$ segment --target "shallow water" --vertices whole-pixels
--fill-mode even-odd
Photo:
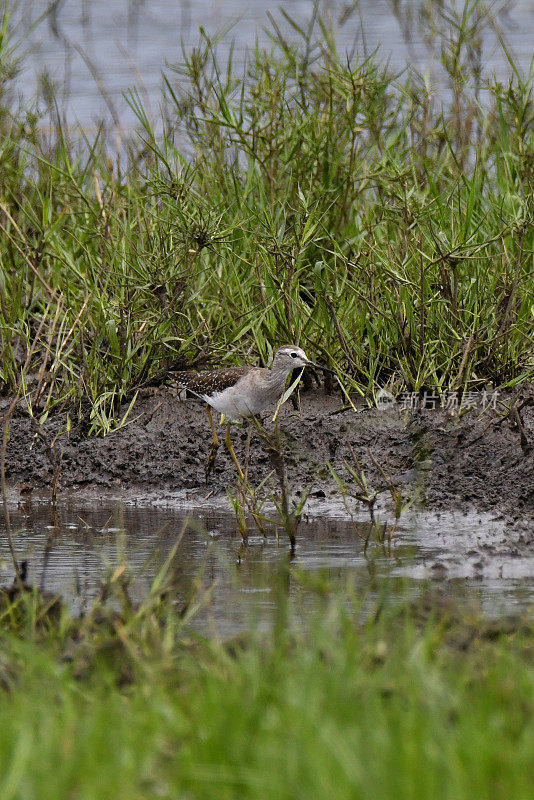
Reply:
[[[135,579],[132,592],[134,599],[142,598],[169,553],[181,536],[171,571],[179,606],[191,599],[201,600],[204,606],[195,618],[195,626],[223,636],[245,630],[253,621],[260,626],[270,625],[282,590],[298,615],[306,615],[318,605],[317,588],[327,593],[340,585],[350,584],[364,605],[386,595],[392,601],[423,595],[430,585],[438,585],[444,593],[475,604],[491,617],[528,611],[534,600],[534,555],[513,556],[502,522],[487,515],[406,513],[394,531],[389,545],[380,545],[372,535],[366,551],[363,540],[369,533],[369,521],[362,512],[352,524],[341,508],[317,504],[299,527],[296,552],[291,561],[287,541],[281,533],[278,541],[273,527],[266,542],[251,527],[248,547],[243,547],[232,516],[222,508],[184,506],[183,501],[144,498],[141,505],[121,496],[87,499],[74,493],[54,509],[48,501],[33,495],[12,505],[11,523],[18,560],[28,560],[28,580],[42,589],[62,594],[76,614],[89,606],[106,576],[123,564]],[[13,580],[3,523],[0,548],[4,586]],[[394,520],[384,509],[379,513],[382,534]],[[290,560],[289,577],[284,567]]]
[[[147,112],[158,117],[162,74],[168,65],[183,61],[182,41],[186,52],[199,43],[201,25],[210,36],[222,31],[220,55],[225,60],[232,45],[236,65],[241,64],[257,39],[262,46],[269,46],[273,28],[268,16],[270,11],[286,40],[295,41],[296,35],[275,4],[261,0],[194,0],[93,0],[86,2],[68,0],[52,3],[48,0],[23,0],[15,6],[22,53],[29,51],[18,80],[19,91],[27,97],[33,96],[40,75],[46,72],[57,85],[61,109],[69,126],[80,122],[89,134],[101,117],[115,116],[123,130],[137,122],[123,95],[133,85],[139,88]],[[321,0],[320,8],[324,16],[331,20],[340,54],[355,49],[363,57],[378,48],[381,60],[388,59],[392,70],[399,71],[409,62],[425,73],[431,64],[416,21],[422,0],[401,0],[399,6],[409,12],[413,21],[411,43],[407,44],[390,0],[362,0],[343,25],[339,24],[344,11],[352,5],[344,0]],[[534,5],[531,0],[515,0],[509,3],[494,4],[497,24],[505,36],[518,65],[527,72],[531,61],[534,29]],[[501,81],[510,71],[505,56],[496,45],[496,36],[488,31],[484,38],[483,62],[486,74],[495,74]],[[312,0],[286,0],[283,9],[301,25],[308,26],[313,6]],[[431,69],[428,80],[440,91],[439,80]],[[43,17],[49,7],[56,10]]]

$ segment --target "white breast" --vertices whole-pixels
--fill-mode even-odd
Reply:
[[[260,382],[251,380],[252,375],[246,375],[238,381],[236,385],[215,393],[209,397],[203,394],[203,399],[217,411],[232,420],[239,420],[245,417],[258,416],[263,410],[277,401],[281,395],[285,384],[285,378],[283,383],[279,381]]]

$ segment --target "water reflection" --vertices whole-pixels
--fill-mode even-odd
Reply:
[[[29,497],[12,510],[11,521],[17,558],[28,560],[28,580],[43,590],[62,594],[74,612],[84,612],[97,594],[105,577],[123,564],[134,579],[132,597],[139,600],[146,592],[178,539],[182,537],[172,564],[172,576],[179,602],[185,606],[194,597],[205,597],[207,604],[195,623],[224,635],[247,628],[253,618],[259,626],[269,624],[278,602],[279,574],[284,573],[288,597],[298,613],[306,614],[317,605],[318,597],[340,584],[352,583],[358,595],[370,602],[385,594],[390,597],[422,594],[429,583],[441,582],[446,592],[468,599],[474,597],[488,614],[494,616],[531,607],[534,588],[534,557],[516,557],[497,547],[503,537],[502,523],[487,516],[412,514],[401,521],[390,547],[377,544],[372,536],[366,551],[363,542],[369,535],[369,523],[364,516],[353,525],[339,513],[327,517],[311,516],[299,529],[296,552],[289,571],[280,569],[290,560],[287,540],[275,537],[273,528],[266,542],[252,531],[247,548],[242,547],[232,515],[220,510],[201,506],[193,512],[183,508],[139,507],[120,498],[108,498],[92,503],[73,497],[55,509],[47,502]],[[5,535],[0,548],[6,585],[13,577]]]

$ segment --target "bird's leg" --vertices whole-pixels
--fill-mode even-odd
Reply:
[[[212,434],[212,445],[205,466],[205,477],[206,483],[213,468],[220,443],[216,432],[209,405],[206,405],[206,410],[210,423]]]
[[[250,455],[250,448],[252,433],[252,424],[253,426],[252,420],[250,420],[246,445],[245,456],[245,469],[244,473],[245,477],[245,482],[249,481],[248,480],[248,471]]]
[[[230,436],[230,426],[228,423],[226,432],[225,443],[229,453],[233,461],[238,473],[239,478],[244,484],[245,478],[243,472],[237,460]]]

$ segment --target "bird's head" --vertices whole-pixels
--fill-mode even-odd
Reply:
[[[287,345],[278,349],[275,354],[273,362],[273,370],[289,372],[294,369],[310,366],[335,374],[332,370],[309,359],[302,348],[292,345]]]
[[[304,367],[311,363],[303,350],[299,347],[292,345],[288,345],[280,348],[275,352],[273,363],[273,370],[280,371],[284,370],[289,372],[293,369]]]

